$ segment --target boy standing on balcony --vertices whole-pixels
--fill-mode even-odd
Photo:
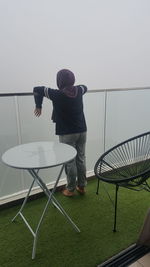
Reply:
[[[36,93],[34,97],[35,101],[36,107],[34,111],[35,116],[39,117],[42,112],[42,107],[43,97],[47,97],[52,101],[53,105],[53,110],[52,119],[56,124],[56,135],[59,135],[59,140],[61,143],[65,143],[74,147],[77,151],[77,155],[75,159],[70,162],[66,164],[66,168],[67,182],[66,188],[62,191],[63,195],[70,197],[74,195],[75,188],[80,194],[85,194],[85,187],[87,183],[86,178],[85,148],[86,144],[86,134],[87,128],[84,114],[83,109],[83,94],[87,92],[87,87],[83,85],[74,86],[75,80],[75,76],[71,71],[66,69],[61,69],[57,74],[57,85],[59,90],[55,89],[48,88],[43,86],[38,87],[34,87],[33,92]]]

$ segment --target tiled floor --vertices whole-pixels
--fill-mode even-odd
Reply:
[[[136,262],[130,265],[129,267],[150,267],[150,253],[148,253],[148,254],[141,258]]]

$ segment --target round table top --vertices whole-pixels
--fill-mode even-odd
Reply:
[[[52,167],[64,164],[75,158],[77,153],[75,148],[69,145],[61,143],[55,142],[49,142],[44,141],[40,142],[35,142],[24,144],[19,145],[9,149],[2,156],[2,161],[7,165],[14,168],[23,169],[40,169]]]

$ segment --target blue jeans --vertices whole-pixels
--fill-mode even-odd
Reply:
[[[66,164],[66,169],[65,167],[67,178],[67,183],[66,188],[70,191],[74,191],[76,187],[77,186],[81,187],[85,187],[87,183],[86,174],[86,159],[85,155],[86,137],[86,132],[82,132],[84,133],[69,134],[65,135],[61,135],[59,136],[59,140],[62,144],[63,143],[73,146],[77,151],[77,155],[75,159]]]

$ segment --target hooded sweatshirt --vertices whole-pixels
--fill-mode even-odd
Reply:
[[[52,101],[53,105],[53,111],[52,118],[56,125],[56,135],[61,135],[77,133],[86,132],[87,128],[83,108],[83,94],[87,91],[87,87],[84,85],[80,85],[74,86],[75,80],[75,76],[70,70],[64,69],[57,72],[57,83],[58,89],[54,89],[43,86],[38,87],[34,87],[33,92],[37,94],[34,95],[36,106],[36,108],[42,108],[43,97],[46,97]]]

